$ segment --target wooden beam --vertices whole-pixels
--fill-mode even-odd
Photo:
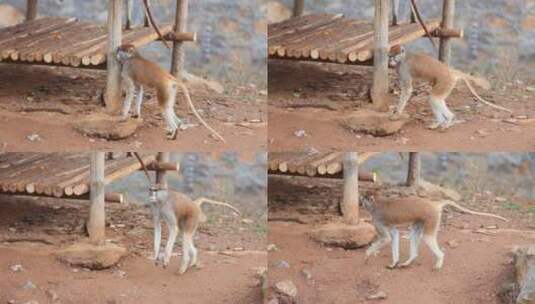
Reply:
[[[118,203],[123,204],[124,202],[124,197],[123,193],[115,192],[106,192],[105,195],[105,201],[107,202],[114,203]]]
[[[162,189],[163,188],[167,189],[168,185],[166,175],[166,171],[164,170],[162,171],[157,171],[156,174],[156,184],[160,185]],[[159,152],[157,156],[157,162],[160,163],[169,163],[170,159],[170,153],[168,152]]]
[[[416,185],[420,183],[421,167],[421,165],[420,156],[418,152],[410,152],[409,155],[408,171],[407,176],[407,186],[412,186]]]
[[[164,35],[165,40],[167,40],[177,42],[181,42],[188,41],[193,42],[197,41],[197,33],[195,32],[181,32],[177,33],[173,32],[168,33]]]
[[[454,25],[455,7],[455,0],[443,0],[443,11],[441,28],[445,30],[452,29]],[[450,38],[448,37],[441,37],[440,41],[439,50],[439,60],[447,64],[451,63],[450,62],[451,55]]]
[[[36,19],[37,13],[37,0],[27,0],[26,13],[26,21],[28,21]]]
[[[464,33],[463,29],[446,29],[438,27],[430,33],[432,37],[445,38],[462,38],[464,37]]]
[[[180,164],[177,162],[159,162],[158,161],[150,163],[146,166],[147,170],[158,171],[176,171],[178,172],[180,168]]]
[[[293,17],[295,17],[302,16],[304,12],[304,0],[294,0],[293,13]]]
[[[175,78],[180,79],[184,68],[185,52],[184,45],[182,41],[174,41],[173,44],[172,56],[171,69],[171,73]],[[176,9],[175,20],[174,33],[183,33],[187,32],[188,6],[188,0],[177,0]]]
[[[388,111],[389,98],[388,97],[388,53],[389,49],[388,44],[389,18],[389,4],[390,0],[374,0],[375,4],[374,29],[374,66],[373,81],[371,93],[372,101],[376,110],[385,112]]]
[[[343,199],[340,207],[345,221],[346,223],[355,224],[359,223],[359,195],[358,182],[359,178],[358,169],[358,152],[346,152],[343,157],[344,165],[344,184]]]
[[[120,46],[122,39],[122,0],[108,0],[108,19],[107,23],[108,29],[107,60],[107,80],[105,100],[107,110],[112,114],[117,113],[120,108],[121,100],[120,71],[120,65],[116,58],[116,49]]]
[[[132,16],[133,0],[126,0],[126,9],[125,7],[126,13],[126,22],[125,29],[127,29],[127,30],[132,28]]]
[[[87,224],[87,228],[91,243],[98,244],[105,240],[105,199],[104,178],[105,164],[104,162],[105,156],[104,152],[91,151],[90,178],[91,187],[90,194],[90,204],[91,202],[89,217]]]

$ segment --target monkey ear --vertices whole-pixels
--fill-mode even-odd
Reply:
[[[391,46],[390,53],[395,55],[398,54],[402,53],[404,48],[402,47],[404,46],[398,45],[394,45],[392,48]]]

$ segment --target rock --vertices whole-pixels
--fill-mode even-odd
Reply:
[[[372,242],[376,234],[376,231],[373,225],[365,222],[361,222],[357,225],[350,225],[343,223],[329,223],[311,231],[311,237],[316,241],[326,245],[341,247],[347,249],[354,249],[362,247]]]
[[[17,302],[13,299],[11,299],[6,302],[9,304],[14,304]]]
[[[268,23],[274,23],[283,21],[289,19],[292,15],[292,13],[288,7],[283,4],[279,1],[268,1],[268,2],[262,5],[261,8],[263,11],[267,11],[266,14],[265,13]]]
[[[20,272],[24,271],[23,266],[19,264],[14,264],[16,265],[12,265],[9,267],[11,271],[16,272]]]
[[[298,292],[296,287],[294,283],[290,280],[286,280],[275,283],[275,291],[291,298],[295,298],[296,297]]]
[[[277,251],[279,250],[275,244],[270,244],[267,246],[267,250],[268,252]]]
[[[535,304],[535,245],[526,245],[515,250],[514,255],[515,275],[516,283],[519,288],[519,292],[516,300],[516,304]]]
[[[24,14],[20,11],[14,7],[8,4],[0,4],[0,27],[5,27],[15,25],[24,21]]]
[[[87,268],[95,270],[105,269],[117,264],[121,258],[127,255],[127,250],[124,248],[114,244],[110,243],[100,246],[84,243],[78,243],[80,244],[75,244],[57,252],[56,255],[59,260],[72,266],[75,266]]]
[[[46,295],[48,296],[52,303],[59,303],[59,297],[55,291],[50,289],[49,289],[45,291]]]
[[[294,131],[294,136],[299,137],[306,137],[307,135],[306,131],[301,129],[299,130]]]
[[[454,240],[449,240],[447,243],[449,247],[453,248],[457,248],[459,245],[458,241]]]
[[[142,125],[142,119],[128,119],[122,122],[119,116],[112,116],[102,113],[95,113],[80,121],[73,123],[73,128],[78,132],[86,136],[102,138],[112,140],[117,140],[126,138],[135,133],[138,128]]]
[[[355,132],[361,132],[375,136],[386,136],[394,134],[400,131],[401,129],[409,120],[408,118],[401,118],[397,120],[392,120],[390,113],[377,112],[370,110],[360,110],[351,114],[344,119],[342,123],[343,126]]]
[[[241,220],[242,223],[247,224],[253,224],[254,222],[254,221],[250,219],[245,218]]]
[[[499,197],[499,196],[495,198],[495,201],[501,203],[507,202],[507,199],[503,197]]]
[[[386,299],[387,297],[386,293],[382,291],[378,291],[377,293],[370,295],[367,297],[365,298],[368,300],[379,300]]]
[[[39,135],[40,134],[34,133],[31,134],[26,136],[27,139],[32,142],[37,141],[41,141],[41,139]]]
[[[290,264],[286,261],[282,260],[277,262],[273,265],[277,268],[284,269],[288,269],[290,268]]]
[[[28,281],[23,285],[23,289],[35,289],[36,287],[36,286],[33,282],[29,281]]]
[[[306,280],[310,280],[312,277],[312,273],[307,269],[303,269],[302,268],[301,273]]]

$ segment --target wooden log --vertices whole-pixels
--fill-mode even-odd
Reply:
[[[125,7],[126,15],[126,20],[125,29],[127,30],[131,29],[132,25],[132,16],[133,0],[126,0],[126,9]]]
[[[155,182],[163,189],[167,189],[168,185],[167,180],[167,175],[165,170],[161,170],[156,172],[156,178]],[[159,152],[157,156],[157,162],[160,163],[169,163],[170,159],[170,153],[168,152]]]
[[[117,203],[123,204],[124,202],[124,196],[122,193],[116,192],[106,192],[105,195],[105,200],[106,202]]]
[[[443,0],[443,4],[442,21],[441,28],[447,30],[452,29],[454,25],[455,7],[455,0]],[[447,64],[449,64],[451,56],[450,37],[441,37],[440,41],[439,50],[439,60]]]
[[[388,36],[389,14],[389,0],[374,0],[375,4],[374,31],[374,62],[373,81],[371,93],[372,102],[376,110],[384,112],[388,111],[388,89],[389,85],[388,76]]]
[[[171,67],[171,73],[175,78],[180,79],[182,78],[181,75],[183,71],[185,56],[185,52],[184,45],[182,41],[173,41],[173,45]],[[183,33],[187,32],[188,8],[188,0],[177,0],[175,18],[174,33]]]
[[[464,36],[464,30],[462,29],[453,29],[441,28],[439,27],[434,30],[430,32],[432,37],[445,38],[463,38]]]
[[[305,171],[307,175],[312,177],[319,173],[318,171],[318,167],[323,164],[339,157],[343,154],[339,152],[335,152],[333,153],[324,154],[319,158],[314,160],[308,164],[307,165]]]
[[[305,6],[304,0],[294,0],[293,13],[293,17],[295,17],[302,16],[304,12],[304,4]]]
[[[37,13],[37,0],[27,0],[26,11],[26,21],[30,21],[36,19]]]
[[[96,151],[91,153],[91,160],[90,175],[91,184],[90,201],[91,205],[87,227],[91,243],[99,245],[104,240],[105,236],[105,193],[104,172],[105,166],[104,159],[105,157],[104,152],[98,152]]]
[[[326,159],[321,160],[321,163],[318,165],[317,170],[320,175],[324,175],[328,173],[328,171],[327,169],[328,165],[338,160],[341,160],[343,155],[343,153],[335,152],[328,155],[324,158]]]
[[[197,33],[195,32],[184,32],[180,33],[170,32],[163,36],[166,40],[180,42],[188,41],[195,42],[197,41]]]
[[[158,171],[177,171],[177,173],[180,169],[180,164],[177,162],[160,162],[156,161],[146,165],[147,170]]]
[[[109,112],[113,114],[117,113],[121,106],[121,97],[120,74],[120,65],[117,60],[115,54],[121,43],[122,37],[122,0],[108,0],[108,33],[107,56],[107,80],[105,98],[106,107]]]
[[[358,170],[358,152],[346,152],[343,157],[344,177],[344,183],[343,198],[340,208],[342,212],[344,219],[345,223],[356,224],[359,222],[359,207]]]
[[[407,176],[407,186],[412,186],[416,185],[420,183],[420,179],[421,165],[420,156],[418,152],[410,152],[409,155],[409,162]]]

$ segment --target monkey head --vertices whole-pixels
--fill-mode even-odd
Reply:
[[[124,63],[127,60],[137,55],[137,52],[135,46],[131,44],[124,44],[120,46],[119,46],[116,53],[117,59],[120,63]]]
[[[389,67],[396,67],[400,62],[404,60],[406,54],[404,46],[400,45],[396,45],[391,48],[389,56],[389,64],[388,62]]]
[[[151,185],[149,189],[149,202],[155,204],[159,202],[164,201],[167,199],[168,193],[167,188],[162,186],[162,185],[157,184],[155,185]]]
[[[372,206],[373,207],[375,200],[375,194],[371,192],[364,192],[359,198],[359,203],[368,210],[371,210]]]

